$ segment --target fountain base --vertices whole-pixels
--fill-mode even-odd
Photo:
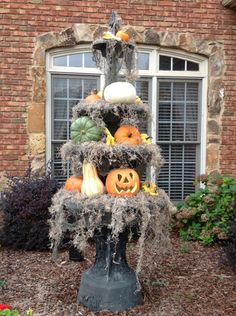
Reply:
[[[116,243],[112,240],[109,230],[105,230],[105,232],[95,236],[96,246],[96,258],[95,265],[82,274],[81,282],[78,295],[78,303],[82,304],[93,311],[109,310],[113,312],[123,311],[143,303],[143,297],[136,274],[127,264],[125,256],[125,251],[127,239],[127,233],[120,234],[118,242]]]

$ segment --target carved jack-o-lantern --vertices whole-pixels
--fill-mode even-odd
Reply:
[[[140,188],[140,181],[139,176],[135,170],[133,169],[127,168],[129,169],[125,169],[119,168],[121,169],[115,169],[109,172],[106,179],[106,189],[109,194],[117,196],[133,196],[137,194],[139,192]]]

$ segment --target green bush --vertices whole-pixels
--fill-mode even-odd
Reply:
[[[229,221],[230,217],[233,212],[233,204],[235,197],[235,191],[236,191],[234,178],[220,175],[211,175],[209,176],[200,176],[196,181],[204,185],[194,193],[188,196],[185,201],[177,205],[176,222],[176,226],[179,228],[180,236],[183,240],[198,240],[204,245],[210,245],[219,240],[223,240],[228,238],[229,230]]]

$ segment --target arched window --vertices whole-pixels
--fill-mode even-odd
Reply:
[[[206,126],[206,101],[207,79],[207,60],[201,56],[185,53],[181,51],[139,46],[138,58],[139,77],[136,83],[137,94],[151,106],[153,118],[149,131],[153,139],[162,149],[162,153],[165,159],[165,163],[157,180],[158,185],[168,193],[172,200],[182,200],[189,194],[195,191],[194,178],[205,171]],[[104,75],[97,69],[88,46],[80,46],[73,49],[60,51],[56,50],[47,55],[47,129],[47,160],[52,159],[53,171],[53,176],[63,183],[69,175],[69,165],[66,176],[62,171],[62,167],[58,149],[63,143],[69,139],[69,131],[72,106],[88,95],[93,88],[102,89],[104,82]]]

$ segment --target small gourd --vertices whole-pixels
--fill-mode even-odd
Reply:
[[[131,125],[122,125],[116,132],[114,136],[116,142],[120,144],[137,145],[141,144],[142,142],[141,134],[140,133],[136,127]]]
[[[92,103],[101,99],[101,97],[98,93],[97,89],[94,89],[90,92],[92,93],[85,98],[86,103]]]
[[[81,192],[81,189],[83,180],[82,176],[72,176],[66,180],[65,186],[64,188],[69,191],[71,191],[75,190],[79,192]]]
[[[116,37],[120,38],[122,41],[128,42],[129,40],[129,35],[125,32],[121,30],[120,30],[116,33]]]
[[[70,136],[73,143],[80,143],[92,141],[99,141],[101,138],[103,133],[103,129],[97,126],[96,122],[94,121],[90,118],[86,116],[84,116],[75,120],[71,125],[70,132]]]
[[[93,164],[86,161],[84,161],[82,169],[83,171],[83,181],[81,189],[81,193],[89,197],[100,194],[103,194],[105,190],[105,186],[104,185],[98,176],[96,168]]]
[[[126,82],[114,82],[107,86],[104,90],[104,97],[105,101],[111,103],[111,104],[120,103],[130,104],[135,103],[136,99],[136,90],[134,86],[130,83]]]

